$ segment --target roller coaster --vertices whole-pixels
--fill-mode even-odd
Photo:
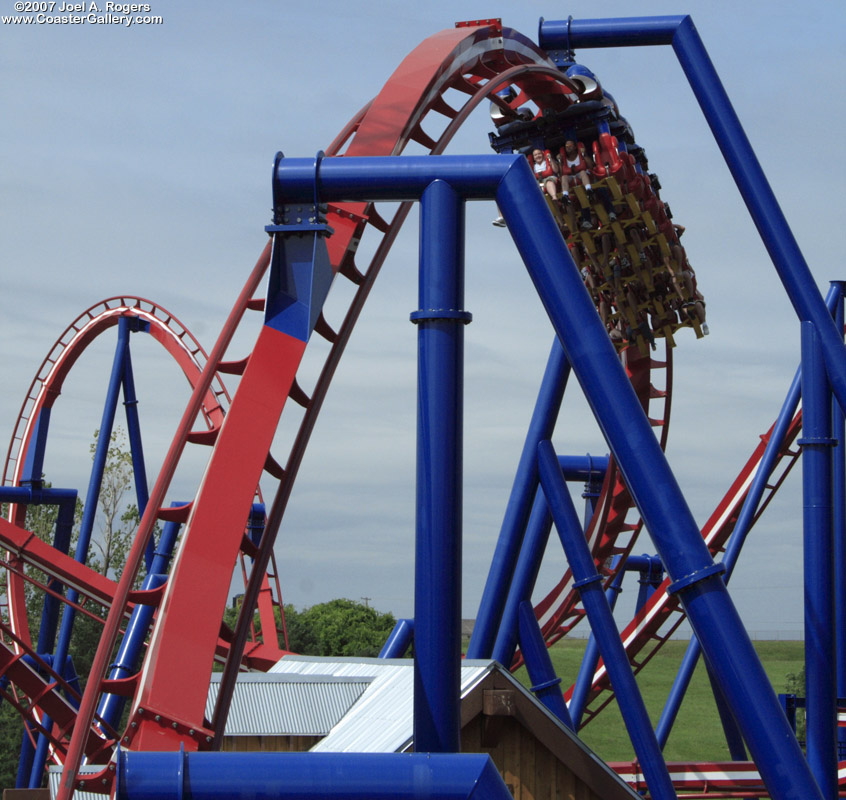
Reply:
[[[457,742],[461,577],[461,413],[464,310],[463,249],[465,202],[495,199],[556,332],[466,656],[528,666],[534,682],[554,679],[532,642],[555,643],[587,616],[595,638],[561,713],[576,730],[618,696],[643,774],[626,778],[661,799],[691,787],[664,764],[660,751],[700,650],[716,683],[730,749],[743,779],[712,783],[712,796],[837,797],[837,700],[846,690],[836,679],[834,594],[845,570],[835,566],[832,517],[842,516],[843,472],[837,472],[831,411],[846,402],[841,285],[821,297],[689,17],[540,21],[538,44],[494,19],[462,22],[423,41],[326,149],[313,158],[275,157],[270,236],[209,353],[171,312],[142,297],[115,296],[89,307],[64,330],[40,366],[15,422],[0,493],[9,513],[0,523],[6,573],[0,654],[3,698],[20,712],[25,728],[18,787],[40,786],[47,762],[64,765],[59,800],[78,790],[141,797],[127,778],[129,762],[148,772],[183,769],[155,761],[162,750],[190,757],[219,747],[239,670],[266,670],[286,653],[276,619],[282,598],[273,548],[312,432],[344,350],[388,253],[415,202],[420,204],[420,308],[410,316],[418,328],[418,516],[413,633],[415,648],[415,753],[440,755],[425,764],[457,791],[470,764]],[[663,453],[669,435],[674,351],[708,333],[703,296],[656,174],[613,98],[574,54],[578,48],[671,44],[726,158],[802,324],[802,366],[779,415],[701,531],[696,525]],[[801,455],[805,464],[807,605],[808,741],[803,753],[758,661],[725,587],[744,539]],[[117,344],[74,556],[69,554],[78,490],[47,486],[43,476],[51,413],[68,374],[91,342],[116,328]],[[125,402],[140,523],[119,579],[100,575],[85,564],[120,394]],[[175,361],[192,392],[164,460],[148,489],[129,342],[146,333]],[[657,733],[650,726],[633,677],[687,617],[696,635]],[[576,376],[612,454],[604,460],[557,456],[550,442],[570,372]],[[490,110],[492,156],[443,155],[456,131],[479,105]],[[648,574],[652,588],[619,636],[610,615],[610,599],[628,569]],[[76,616],[96,618],[103,631],[82,691],[67,653]],[[539,564],[554,522],[570,565],[556,586],[534,602]],[[174,498],[174,475],[195,447],[210,454],[192,498]],[[393,797],[418,792],[403,756],[383,763]],[[43,541],[28,530],[27,509],[43,505],[57,508],[53,541]],[[586,525],[579,522],[565,480],[586,481],[595,488]],[[324,342],[318,376],[311,389],[298,372],[313,334]],[[341,320],[326,319],[323,304],[335,280],[352,286]],[[234,569],[243,576],[244,598],[234,627],[222,624]],[[272,451],[279,421],[292,416],[296,431],[286,452]],[[224,665],[214,714],[204,714],[213,663]],[[328,778],[308,795],[360,795]],[[645,528],[658,555],[645,561],[632,552]],[[256,340],[249,352],[231,356],[229,344],[245,331]],[[409,637],[396,636],[383,653],[403,654]],[[365,236],[374,253],[366,266],[355,259]],[[429,155],[401,155],[412,141]],[[267,502],[259,489],[262,479],[275,485]],[[33,596],[39,600],[40,623],[32,625]],[[495,779],[485,793],[508,796]],[[271,792],[286,797],[284,781]]]

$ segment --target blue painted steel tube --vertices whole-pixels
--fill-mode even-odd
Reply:
[[[600,656],[599,649],[595,635],[591,632],[584,654],[570,700],[569,709],[575,730],[579,730],[587,698]],[[620,568],[610,586],[605,593],[609,608],[613,612],[620,593],[625,572]]]
[[[561,678],[556,676],[548,650],[537,621],[532,604],[528,601],[523,601],[519,607],[519,639],[529,676],[532,683],[531,690],[542,703],[565,725],[572,730],[575,729],[561,690]]]
[[[391,633],[382,648],[378,656],[383,659],[392,658],[399,658],[403,656],[411,643],[413,639],[414,623],[412,619],[399,619]]]
[[[650,723],[648,713],[636,683],[602,586],[602,579],[597,570],[583,534],[576,510],[560,472],[552,445],[547,439],[538,445],[538,464],[540,481],[549,505],[583,605],[610,677],[629,736],[647,781],[651,797],[661,800],[675,800],[676,796],[668,771]]]
[[[750,485],[740,513],[736,522],[722,562],[726,566],[725,583],[729,582],[747,536],[751,528],[789,427],[797,411],[800,394],[801,368],[797,370],[773,427],[763,455]],[[663,748],[667,741],[701,653],[699,642],[694,635],[690,641],[656,729],[659,742]],[[843,307],[843,286],[838,282],[833,282],[825,301],[830,314]],[[838,325],[842,330],[842,320]],[[840,407],[835,406],[836,413]],[[838,507],[835,503],[835,513]]]
[[[53,593],[45,593],[42,610],[41,624],[39,628],[38,640],[36,651],[39,655],[52,652],[58,626],[59,610],[61,605],[60,596],[63,591],[63,584],[58,578],[51,578],[47,585]],[[67,493],[58,503],[53,546],[59,551],[67,555],[70,548],[73,527],[76,511],[76,504],[77,494],[75,490],[58,490]],[[53,493],[48,488],[47,492]]]
[[[326,201],[384,199],[413,199],[418,185],[438,178],[450,180],[452,187],[467,197],[484,197],[483,189],[492,189],[530,274],[600,426],[623,473],[663,563],[675,581],[674,587],[736,715],[753,756],[773,798],[820,798],[819,791],[722,580],[701,537],[699,530],[605,331],[579,273],[537,187],[526,159],[522,156],[424,157],[359,159],[353,158],[323,159],[320,171],[320,197]],[[278,195],[286,201],[308,202],[313,195],[313,160],[281,159],[274,172]],[[416,178],[405,187],[397,185],[411,174]],[[467,178],[478,162],[479,172]],[[334,181],[335,169],[344,180]],[[352,176],[363,182],[356,187]]]
[[[832,472],[831,397],[816,330],[811,322],[802,322],[802,372],[803,428],[802,448],[804,513],[804,578],[807,758],[825,798],[832,800],[838,797],[836,739],[836,703],[835,678],[831,667],[836,663],[834,589],[834,561],[832,523]]]
[[[109,674],[110,679],[121,679],[134,674],[155,612],[155,606],[138,605],[134,608],[116,657]],[[170,560],[182,524],[171,521],[165,523],[147,575],[141,588],[148,590],[158,588],[166,581]],[[117,727],[126,702],[127,698],[112,694],[103,694],[98,707],[98,715],[113,727]],[[181,506],[185,503],[172,503],[172,506]]]
[[[565,481],[581,481],[602,480],[609,464],[609,456],[593,456],[587,454],[583,456],[569,455],[557,456]]]
[[[136,662],[156,609],[149,605],[135,605],[117,656],[111,667],[109,679],[118,679],[130,676],[136,671]],[[116,729],[128,698],[108,693],[101,697],[97,713],[107,723]],[[159,588],[167,579],[167,575],[150,573],[145,578],[141,588],[147,590]]]
[[[519,608],[523,601],[530,600],[537,578],[552,526],[552,519],[543,492],[536,492],[531,512],[519,556],[508,592],[499,630],[495,641],[492,658],[507,668],[512,664],[518,642]]]
[[[726,568],[725,583],[729,581],[765,490],[787,430],[797,410],[800,392],[800,379],[801,371],[797,370],[774,426],[760,463],[751,484],[722,561]],[[690,641],[656,729],[662,749],[666,743],[701,653],[701,646],[694,635]]]
[[[127,344],[122,381],[125,412],[127,423],[127,430],[133,467],[133,474],[139,518],[143,515],[149,496],[145,463],[141,433],[137,394],[135,388],[130,349]],[[155,550],[155,544],[151,536],[145,556],[145,566],[150,573]]]
[[[591,632],[582,660],[570,700],[569,709],[577,731],[581,725],[581,720],[600,656],[599,650],[595,636]],[[660,575],[663,576],[663,567],[657,557],[645,555],[629,555],[625,563],[617,572],[611,584],[605,593],[609,607],[613,613],[617,601],[622,590],[622,583],[626,572],[634,571],[647,572],[656,577],[659,573],[655,570],[660,570]],[[655,579],[660,583],[660,578]]]
[[[60,505],[67,503],[74,505],[78,495],[76,489],[36,488],[28,486],[0,486],[0,502],[7,503],[17,503],[31,505]]]
[[[42,407],[35,422],[30,438],[20,482],[23,485],[29,485],[40,486],[43,481],[43,465],[51,412],[51,407]]]
[[[410,316],[418,326],[418,414],[415,582],[414,736],[416,752],[458,752],[460,748],[460,653],[462,520],[463,349],[463,327],[471,317],[463,310],[464,290],[464,206],[461,197],[444,181],[433,181],[421,197],[419,309]]]
[[[493,659],[506,666],[512,663],[517,646],[518,610],[521,603],[531,599],[549,536],[552,521],[543,493],[534,490],[535,498],[517,563],[514,569],[492,655]],[[559,463],[565,480],[590,480],[591,476],[604,475],[610,460],[606,457],[593,457],[589,456],[559,456]],[[538,431],[530,431],[530,438]],[[536,467],[530,471],[536,475]]]
[[[723,691],[706,662],[705,663],[707,674],[725,738],[729,751],[730,756],[733,761],[746,761],[748,758],[740,729],[726,701]]]
[[[518,560],[514,569],[493,651],[493,659],[506,666],[512,663],[517,646],[518,610],[523,600],[530,600],[535,586],[552,525],[552,520],[543,492],[537,492],[532,488],[535,498]],[[589,480],[593,477],[604,475],[608,467],[608,456],[597,457],[585,456],[558,456],[558,462],[565,480]],[[539,432],[530,428],[527,444]],[[541,409],[541,417],[545,419],[545,409]],[[537,470],[533,468],[530,472],[535,475]],[[546,393],[542,390],[540,400]]]
[[[159,752],[135,752],[118,750],[115,797],[119,800],[172,800],[179,798],[198,800],[317,800],[322,797],[337,800],[406,800],[460,800],[464,798],[489,798],[493,800],[511,800],[511,794],[487,754],[301,753]]]
[[[800,320],[813,321],[817,328],[831,384],[841,407],[846,409],[846,360],[842,337],[827,311],[811,272],[803,256],[690,16],[669,16],[624,19],[545,21],[540,26],[539,43],[543,49],[606,47],[671,44],[723,155]]]
[[[529,519],[537,485],[536,448],[539,441],[552,435],[571,368],[557,337],[553,342],[517,469],[490,569],[467,652],[467,658],[488,658],[493,656],[495,642],[524,535]]]
[[[338,157],[322,159],[318,179],[319,197],[327,202],[343,199],[356,200],[414,201],[420,199],[429,185],[436,180],[446,181],[463,199],[492,199],[510,164],[527,161],[523,155],[479,155],[473,156]],[[274,195],[279,203],[313,202],[315,187],[315,159],[301,158],[282,158],[277,160],[273,176]]]
[[[552,521],[543,492],[535,492],[535,498],[518,560],[509,589],[500,627],[497,635],[492,658],[507,667],[512,663],[517,646],[518,610],[522,602],[531,599],[550,533]],[[586,480],[600,471],[603,475],[608,465],[608,457],[594,458],[587,456],[559,456],[559,465],[565,480]]]
[[[836,442],[833,457],[833,478],[834,504],[833,523],[835,576],[835,637],[837,652],[836,682],[837,698],[846,698],[846,416],[836,402],[832,411],[832,435]],[[838,331],[844,330],[844,303],[843,298],[844,282],[832,282],[832,288],[837,288],[838,300],[834,317]],[[846,729],[838,726],[837,733],[840,751],[846,741]]]
[[[672,44],[674,35],[687,16],[656,16],[650,17],[588,19],[542,20],[539,27],[539,46],[546,51],[585,48],[648,46]]]

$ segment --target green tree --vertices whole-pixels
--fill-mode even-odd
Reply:
[[[285,606],[285,617],[291,651],[302,654],[325,656],[349,656],[376,657],[397,622],[392,614],[380,612],[363,604],[347,599],[335,599],[330,601],[312,606],[299,612],[291,605]]]
[[[22,741],[23,727],[21,717],[9,702],[3,702],[0,706],[0,787],[11,788],[15,786],[18,768],[20,750]]]
[[[102,574],[115,579],[119,579],[140,520],[137,504],[128,502],[128,497],[134,488],[132,456],[127,444],[125,432],[117,426],[111,434],[98,501],[98,517],[99,535],[92,536],[91,543],[93,550],[89,552],[88,564]],[[94,432],[94,440],[89,447],[93,460],[99,437],[99,430]]]

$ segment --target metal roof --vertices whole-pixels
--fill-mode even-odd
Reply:
[[[50,798],[56,798],[60,785],[62,770],[62,766],[54,765],[48,765],[48,780],[47,785],[50,791]],[[98,793],[76,789],[74,792],[74,800],[104,800],[106,794]],[[87,774],[94,774],[104,769],[103,765],[81,765],[78,774],[81,776]]]
[[[285,673],[304,675],[330,675],[343,678],[362,677],[372,678],[366,690],[345,716],[334,726],[328,735],[313,747],[312,751],[335,752],[397,752],[407,749],[412,742],[413,726],[413,659],[382,659],[340,658],[305,656],[286,656],[270,669],[273,674]],[[461,667],[461,696],[463,697],[497,665],[494,661],[463,660]]]
[[[246,673],[238,676],[227,719],[224,736],[266,735],[326,735],[366,690],[371,680],[365,677],[335,677],[327,675],[311,675]],[[218,695],[221,673],[214,673],[210,684],[205,713],[207,718],[211,718]]]
[[[380,659],[340,658],[287,655],[271,668],[273,674],[312,675],[328,674],[338,678],[372,677],[367,689],[327,736],[312,747],[311,751],[336,752],[397,752],[409,749],[413,739],[413,659]],[[538,712],[548,719],[572,747],[604,773],[623,794],[634,798],[638,795],[603,761],[590,750],[575,733],[565,726],[501,665],[491,660],[465,660],[461,662],[461,699],[465,698],[493,672],[531,702]]]

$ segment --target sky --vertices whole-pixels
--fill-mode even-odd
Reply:
[[[8,442],[32,377],[62,330],[86,308],[117,293],[142,296],[173,312],[208,350],[265,243],[273,154],[309,157],[325,147],[423,39],[462,20],[501,17],[504,24],[536,40],[539,18],[566,19],[566,10],[538,2],[322,3],[318,14],[307,5],[255,0],[235,4],[150,1],[146,17],[160,17],[158,24],[16,24],[13,0],[0,0],[0,102],[3,107],[0,236],[0,443]],[[670,48],[577,51],[617,101],[662,183],[708,306],[709,337],[697,341],[690,330],[677,335],[668,457],[698,523],[704,523],[777,414],[799,358],[798,322]],[[343,595],[404,617],[413,615],[416,332],[407,315],[417,307],[417,217],[412,213],[373,291],[335,378],[301,470],[276,548],[284,600],[302,607]],[[691,14],[820,288],[839,278],[841,190],[846,181],[839,139],[846,108],[839,80],[846,58],[843,35],[846,7],[817,0],[797,6],[783,2],[612,2],[598,3],[574,18]],[[463,615],[474,618],[553,332],[505,230],[491,227],[493,203],[468,205],[467,308],[475,318],[466,330],[465,475]],[[730,589],[750,633],[763,637],[801,635],[801,487],[798,468],[751,535]],[[44,470],[55,485],[84,485],[90,438],[99,421],[114,340],[101,336],[74,368],[56,407]],[[153,343],[133,343],[146,451],[152,473],[167,447],[189,392],[173,366]],[[572,382],[553,441],[560,453],[608,452]],[[447,153],[489,153],[487,111],[482,107],[460,131]],[[541,575],[539,596],[562,570],[560,546],[553,544]],[[242,331],[228,357],[245,356],[257,330]],[[202,471],[202,459],[192,455],[183,472]],[[278,447],[290,433],[283,416]],[[189,493],[192,477],[174,488]],[[654,552],[644,539],[636,551]]]

